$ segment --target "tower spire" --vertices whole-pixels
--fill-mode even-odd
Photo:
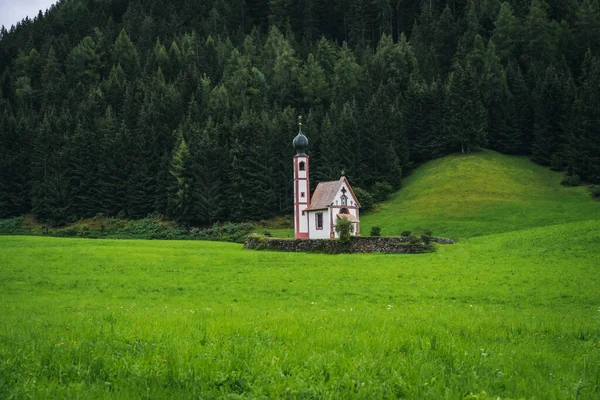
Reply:
[[[308,149],[308,141],[307,137],[303,134],[302,129],[302,116],[299,116],[298,119],[299,132],[293,141],[293,145],[296,151],[296,155],[306,156],[306,152]]]
[[[294,219],[295,237],[298,239],[309,239],[309,227],[308,214],[304,214],[310,203],[309,163],[309,157],[307,153],[308,147],[308,140],[302,131],[302,116],[298,115],[298,123],[299,131],[293,142],[293,146],[296,153],[294,157]]]

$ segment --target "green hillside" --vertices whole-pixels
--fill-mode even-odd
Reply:
[[[435,234],[459,239],[585,220],[600,220],[600,203],[593,201],[586,187],[565,187],[560,185],[563,174],[538,165],[523,157],[508,156],[487,150],[466,155],[456,154],[432,161],[417,169],[403,183],[403,188],[392,196],[390,200],[371,213],[361,217],[363,235],[368,235],[372,226],[381,226],[383,235],[390,236],[397,235],[404,230],[419,232],[424,229],[431,229]]]

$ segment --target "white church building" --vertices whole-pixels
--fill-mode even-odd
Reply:
[[[294,159],[294,217],[295,239],[326,239],[339,237],[334,229],[337,221],[342,218],[350,220],[353,225],[353,235],[360,236],[360,228],[359,213],[360,205],[346,177],[342,176],[339,180],[319,183],[312,196],[310,192],[309,171],[309,157],[306,152],[308,148],[308,139],[302,132],[302,123],[299,122],[300,129],[298,134],[293,141],[293,145],[296,152]]]

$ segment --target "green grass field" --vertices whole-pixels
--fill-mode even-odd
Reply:
[[[377,213],[364,217],[363,226],[379,224],[389,236],[405,229],[433,228],[435,235],[457,237],[457,245],[439,246],[436,253],[417,255],[323,255],[248,251],[236,244],[175,241],[123,241],[0,236],[0,398],[286,398],[295,399],[346,398],[473,399],[600,399],[600,203],[592,201],[583,188],[564,188],[559,185],[560,175],[521,159],[487,152],[473,155],[448,157],[425,165],[408,178],[403,189]]]

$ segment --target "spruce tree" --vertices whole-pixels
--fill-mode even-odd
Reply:
[[[578,175],[584,180],[596,183],[600,182],[600,60],[588,50],[583,64],[582,73],[576,99],[572,106],[569,120],[566,125],[568,138],[566,154],[569,173]]]
[[[551,165],[557,169],[563,169],[565,161],[564,146],[566,141],[565,124],[568,118],[568,112],[573,102],[575,94],[574,82],[567,66],[561,65],[548,67],[542,79],[536,87],[534,95],[534,122],[532,150],[532,158],[537,162],[544,165]]]
[[[396,188],[399,187],[402,175],[402,172],[399,160],[395,150],[392,133],[394,128],[390,119],[391,112],[389,99],[382,88],[381,88],[374,94],[366,108],[364,114],[364,130],[360,137],[359,147],[361,156],[361,164],[360,166],[362,179],[358,180],[357,184],[371,188],[376,182],[386,182]]]
[[[334,67],[334,76],[333,87],[334,97],[337,104],[343,104],[351,100],[355,97],[361,97],[362,89],[363,69],[357,62],[352,51],[345,42],[340,51]]]
[[[324,70],[315,59],[312,53],[310,53],[300,75],[299,80],[300,88],[303,98],[304,104],[306,108],[317,107],[322,107],[328,105],[329,93],[329,89]]]
[[[508,3],[504,1],[501,5],[500,11],[495,22],[495,29],[492,38],[493,41],[496,45],[498,55],[504,66],[511,60],[516,60],[520,43],[519,42],[520,38],[519,23],[516,17],[514,16],[512,6]]]
[[[190,220],[193,215],[193,203],[192,201],[194,192],[191,161],[192,161],[192,156],[186,142],[181,129],[180,128],[176,143],[172,153],[169,171],[172,178],[169,190],[169,216],[179,222],[183,222],[189,227]]]
[[[465,68],[458,60],[454,65],[446,86],[444,106],[444,124],[448,141],[451,149],[455,151],[459,150],[463,153],[469,153],[472,148],[485,145],[487,141],[487,113],[482,101],[475,76],[470,68]]]
[[[518,130],[513,129],[512,125],[514,121],[510,118],[515,114],[512,110],[512,96],[509,90],[505,72],[496,54],[494,41],[489,41],[484,62],[484,67],[481,85],[484,105],[486,106],[488,118],[488,138],[490,147],[499,151],[510,154],[517,154],[520,148],[521,138]]]

